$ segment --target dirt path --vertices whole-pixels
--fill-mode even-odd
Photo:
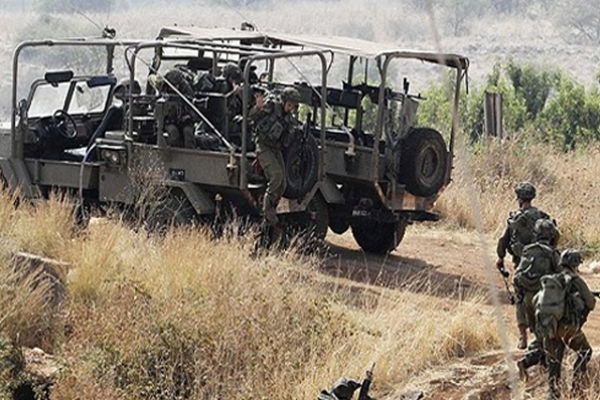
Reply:
[[[410,227],[403,241],[395,251],[386,256],[368,255],[362,252],[349,232],[339,236],[329,232],[327,239],[331,249],[324,267],[325,272],[348,278],[362,283],[401,290],[415,290],[427,293],[449,303],[455,302],[459,294],[471,290],[480,293],[489,293],[489,275],[484,266],[493,266],[495,259],[495,238],[481,236],[473,232],[458,232],[420,225]],[[495,352],[466,359],[456,363],[427,371],[413,386],[427,394],[424,399],[442,400],[483,399],[510,399],[509,370],[503,352]],[[510,343],[517,343],[514,307],[509,304],[501,278],[496,272],[492,271],[492,283],[499,291],[502,310]],[[532,379],[526,384],[526,398],[545,398],[544,371],[533,368]],[[600,312],[591,313],[585,331],[592,346],[600,349]],[[585,271],[592,260],[586,260],[582,269],[585,278],[591,288],[600,288],[600,276]],[[513,359],[521,355],[515,348],[511,350]],[[419,279],[420,286],[406,283]]]

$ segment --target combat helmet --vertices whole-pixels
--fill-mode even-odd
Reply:
[[[234,63],[227,63],[223,68],[223,77],[227,80],[232,80],[237,83],[241,82],[243,78],[242,71],[240,67]]]
[[[352,397],[356,389],[358,389],[361,385],[360,383],[354,380],[344,377],[337,380],[333,385],[331,392],[337,399],[342,400],[350,400]]]
[[[560,264],[571,268],[575,268],[579,266],[583,262],[583,258],[581,253],[578,249],[568,248],[563,251],[560,258]]]
[[[558,230],[552,220],[546,219],[538,219],[535,224],[534,229],[534,233],[537,240],[544,239],[548,240],[552,243],[555,243],[557,238],[559,234]]]
[[[526,181],[520,183],[515,187],[515,191],[517,198],[526,201],[530,201],[536,197],[536,187],[530,182]]]
[[[281,98],[282,102],[289,102],[296,103],[296,104],[300,102],[300,94],[297,89],[296,89],[292,87],[286,87],[281,93]]]

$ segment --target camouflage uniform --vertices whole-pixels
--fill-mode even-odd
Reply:
[[[541,219],[536,222],[535,229],[535,242],[526,246],[523,250],[520,262],[515,272],[513,279],[514,286],[522,295],[522,305],[529,328],[535,335],[535,340],[529,345],[527,353],[518,363],[520,372],[543,361],[543,339],[536,324],[534,297],[541,287],[541,278],[545,275],[560,273],[562,269],[560,262],[560,255],[553,245],[558,234],[553,222],[547,219]]]
[[[512,256],[512,260],[515,267],[519,265],[523,248],[527,245],[533,242],[535,222],[539,219],[550,219],[548,214],[531,205],[531,201],[536,197],[536,188],[529,182],[522,182],[516,186],[515,190],[520,208],[510,213],[505,229],[497,244],[497,255],[498,257],[497,266],[504,275],[508,276],[504,266],[504,258],[508,252]],[[528,324],[525,307],[523,306],[524,294],[516,289],[516,316],[518,328],[520,333],[519,348],[524,349],[527,345],[527,334],[526,332]]]
[[[542,276],[561,272],[562,268],[560,265],[560,255],[553,245],[555,238],[558,234],[553,222],[547,219],[541,219],[536,222],[535,229],[535,235],[536,241],[526,246],[523,250],[520,262],[515,271],[513,282],[516,289],[523,294],[523,299],[522,303],[524,307],[528,325],[531,331],[535,333],[535,311],[533,303],[533,297],[540,288],[540,280]]]
[[[560,265],[568,279],[568,284],[563,317],[559,320],[554,329],[549,325],[543,325],[542,320],[538,321],[537,333],[542,341],[541,348],[545,351],[535,355],[526,356],[517,363],[522,377],[527,377],[526,369],[544,356],[548,369],[548,380],[551,399],[556,399],[560,396],[559,385],[562,361],[566,345],[578,354],[574,363],[572,387],[572,395],[576,398],[581,396],[588,363],[592,355],[592,349],[585,335],[581,329],[586,320],[589,313],[594,309],[596,301],[594,297],[586,283],[577,272],[577,267],[582,263],[582,256],[578,250],[568,249],[561,254]]]
[[[257,157],[268,181],[268,184],[263,203],[263,211],[267,221],[273,225],[277,224],[277,219],[275,211],[277,205],[285,190],[286,185],[285,168],[282,151],[291,142],[297,122],[292,113],[285,111],[285,103],[297,104],[300,97],[298,92],[292,88],[285,88],[279,98],[270,94],[266,97],[262,110],[255,106],[251,113],[251,118],[255,121],[254,129]]]

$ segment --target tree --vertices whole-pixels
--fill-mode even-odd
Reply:
[[[505,72],[511,83],[516,94],[522,98],[526,107],[529,120],[533,121],[543,109],[553,88],[555,87],[559,77],[558,73],[543,68],[535,67],[529,63],[519,64],[510,59],[505,68]]]
[[[584,1],[578,0],[561,0],[556,8],[555,20],[557,25],[563,27],[567,32],[567,37],[579,42],[585,42],[593,44],[600,44],[600,0],[588,0]]]
[[[600,94],[596,88],[587,92],[584,86],[565,76],[560,77],[556,96],[551,99],[540,116],[540,124],[549,138],[567,149],[572,149],[578,144],[600,140]]]
[[[481,17],[485,12],[487,5],[486,0],[448,0],[440,4],[442,12],[441,16],[446,23],[454,36],[459,36],[468,33],[470,22],[475,18]]]

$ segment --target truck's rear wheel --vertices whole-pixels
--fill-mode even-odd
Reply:
[[[329,227],[334,233],[339,234],[343,234],[349,229],[350,225],[351,215],[352,211],[347,205],[341,205],[333,204],[328,207],[329,215]]]
[[[448,155],[445,142],[441,134],[433,129],[427,128],[417,128],[412,130],[404,140],[400,157],[399,174],[399,182],[405,184],[408,191],[412,194],[418,196],[430,196],[435,194],[444,186],[448,165]]]
[[[379,221],[368,218],[361,218],[352,221],[351,225],[352,233],[356,241],[365,252],[380,254],[385,254],[395,249],[402,240],[406,231],[407,222],[403,219],[396,222],[389,222]]]
[[[192,205],[186,197],[178,193],[168,193],[165,198],[157,202],[155,206],[147,212],[145,223],[148,229],[153,231],[158,230],[163,230],[170,226],[185,226],[194,222],[196,218],[196,213]]]

